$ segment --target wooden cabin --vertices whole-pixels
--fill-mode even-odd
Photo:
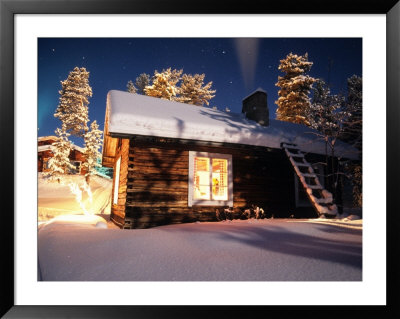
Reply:
[[[329,193],[323,188],[325,168],[318,163],[325,161],[325,144],[316,137],[312,129],[302,125],[269,119],[265,91],[258,90],[243,100],[243,114],[236,114],[125,92],[112,90],[107,94],[102,165],[114,168],[112,198],[111,219],[122,228],[144,228],[167,224],[200,221],[215,221],[217,212],[229,207],[234,217],[239,219],[244,210],[254,205],[263,208],[267,216],[282,217],[316,217],[329,208],[328,212],[336,213],[329,202]],[[336,150],[336,155],[352,159],[358,159],[358,151],[339,140]],[[314,191],[325,194],[322,198],[315,195]],[[257,108],[267,108],[261,112]],[[308,171],[301,173],[302,168]]]
[[[38,137],[38,172],[44,172],[49,171],[48,164],[49,159],[53,156],[53,152],[55,147],[53,144],[58,141],[58,137],[54,136],[45,136],[41,137]],[[76,174],[85,175],[87,170],[82,167],[82,163],[86,161],[83,148],[73,144],[69,157],[70,161],[76,168],[67,172],[70,174]]]

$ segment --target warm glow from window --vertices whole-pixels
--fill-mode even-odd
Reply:
[[[212,200],[226,200],[228,199],[227,166],[227,159],[221,159],[213,158],[212,161]]]
[[[215,200],[228,200],[228,173],[227,171],[228,163],[227,159],[223,159],[203,157],[194,157],[194,199]]]
[[[194,162],[195,167],[194,168],[194,199],[210,199],[210,171],[209,158],[199,157],[195,157]]]

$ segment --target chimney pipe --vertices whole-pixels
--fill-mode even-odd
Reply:
[[[269,112],[267,104],[267,93],[263,89],[259,88],[258,89],[242,100],[242,111],[248,119],[253,120],[263,126],[269,126]]]

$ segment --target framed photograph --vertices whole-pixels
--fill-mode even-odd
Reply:
[[[6,318],[73,317],[167,317],[226,316],[241,313],[308,316],[329,309],[344,317],[372,310],[384,318],[400,313],[396,301],[397,264],[394,245],[399,241],[394,215],[399,155],[397,140],[399,112],[399,28],[400,4],[396,1],[328,1],[323,4],[290,2],[290,6],[277,3],[260,6],[253,2],[226,7],[222,2],[202,3],[201,8],[182,1],[30,1],[0,1],[1,29],[0,119],[4,188],[3,265],[1,314]],[[313,197],[313,189],[325,190],[325,183],[336,183],[327,177],[313,185],[309,178],[324,171],[324,165],[312,166],[313,171],[301,172],[299,158],[309,154],[323,162],[323,153],[316,151],[319,143],[309,138],[304,141],[290,137],[276,144],[275,139],[281,127],[272,116],[288,117],[279,101],[282,96],[277,70],[285,71],[285,57],[309,65],[307,51],[312,52],[316,78],[323,78],[319,88],[332,87],[330,99],[344,100],[351,72],[362,84],[362,217],[363,221],[353,233],[319,227],[324,234],[326,251],[317,248],[322,239],[313,235],[302,243],[306,230],[288,230],[285,244],[274,235],[239,233],[233,237],[211,235],[216,241],[231,240],[226,247],[227,256],[248,246],[252,252],[243,254],[253,275],[235,277],[223,275],[213,268],[213,276],[203,277],[201,267],[190,264],[186,272],[173,272],[173,263],[163,264],[154,260],[152,268],[141,266],[112,248],[112,240],[101,238],[103,250],[95,247],[96,235],[80,239],[89,246],[88,255],[79,257],[73,246],[80,238],[79,231],[73,237],[69,228],[47,227],[45,247],[39,240],[38,227],[57,216],[44,205],[63,192],[69,192],[75,206],[86,212],[84,201],[102,192],[93,185],[108,183],[109,203],[97,203],[102,214],[84,221],[98,228],[148,228],[179,220],[191,222],[198,242],[187,248],[186,255],[197,261],[196,244],[213,245],[200,235],[199,225],[207,221],[204,207],[213,207],[212,220],[248,219],[246,228],[264,218],[307,218],[311,209],[321,215],[342,214],[343,210],[328,202],[329,196]],[[266,144],[272,149],[284,150],[293,171],[290,177],[290,200],[279,193],[281,203],[292,201],[298,210],[287,216],[276,208],[275,214],[254,205],[235,212],[236,199],[246,193],[254,200],[258,191],[238,181],[238,158],[244,159]],[[73,126],[61,109],[64,87],[78,74],[93,80],[98,95],[90,101],[90,119],[81,127]],[[151,217],[141,216],[139,208],[129,208],[129,175],[133,147],[144,163],[134,177],[147,185],[130,185],[149,190],[148,176],[164,175],[175,190],[154,199],[148,191],[135,200],[152,213]],[[193,73],[203,73],[203,101],[184,94],[183,84],[173,98],[154,99],[160,92],[155,89],[157,77],[177,75],[188,87]],[[71,133],[68,175],[87,182],[78,187],[70,180],[58,192],[41,181],[56,163],[55,156],[63,160],[60,149]],[[282,268],[292,259],[290,276],[263,276],[256,270],[269,261],[258,257],[266,237],[277,247],[271,256],[282,256]],[[103,131],[101,171],[89,166],[90,146],[95,138],[97,128]],[[167,217],[161,215],[150,201],[168,202],[173,196],[183,203],[185,214],[169,209]],[[167,235],[154,232],[152,242],[144,241],[133,250],[141,256],[157,246],[157,238],[165,243]],[[52,260],[52,267],[39,267],[39,250],[51,257],[51,251],[61,247],[65,256]],[[151,276],[129,280],[120,273],[131,266]],[[167,149],[165,157],[152,153],[150,160],[143,145],[150,143]],[[345,146],[334,140],[336,159],[352,158]],[[179,102],[207,107],[169,113]],[[135,113],[125,107],[127,102],[148,105]],[[300,114],[295,125],[318,127]],[[313,271],[315,265],[337,265],[336,270]],[[246,146],[230,155],[224,151],[235,143]],[[54,131],[56,117],[65,124],[65,130]],[[268,105],[266,113],[258,110],[255,100]],[[101,265],[102,251],[109,255],[106,269]],[[336,235],[349,238],[342,242],[328,243]],[[153,85],[141,85],[142,72]],[[107,167],[118,171],[107,181]],[[124,137],[134,138],[136,145],[124,144]],[[71,255],[76,261],[72,267],[64,267]],[[265,126],[273,127],[274,136],[263,132]],[[263,174],[262,166],[246,183]],[[216,126],[201,124],[204,118],[211,119]],[[154,64],[164,51],[168,58]],[[68,209],[60,203],[60,216]],[[122,239],[114,232],[114,245]],[[271,164],[281,172],[278,161]],[[84,139],[85,147],[79,144],[78,137]],[[232,113],[244,113],[240,120]],[[93,96],[89,85],[85,94]],[[50,195],[41,197],[44,188]],[[162,101],[152,103],[142,98]],[[178,176],[184,170],[184,180]]]

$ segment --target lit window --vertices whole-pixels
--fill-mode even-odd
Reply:
[[[199,157],[195,157],[194,160],[194,199],[210,199],[210,171],[209,158]]]
[[[221,154],[198,152],[189,152],[189,206],[200,205],[233,206],[232,177],[232,156],[228,154]]]

